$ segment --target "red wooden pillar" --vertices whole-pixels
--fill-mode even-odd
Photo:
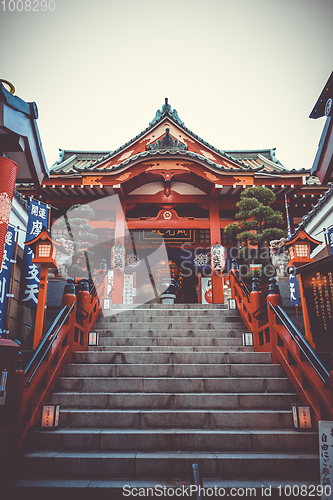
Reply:
[[[211,247],[217,243],[221,245],[220,229],[219,210],[219,206],[218,202],[210,204],[209,210],[210,228],[210,239]],[[224,303],[223,284],[222,274],[213,270],[211,275],[212,283],[213,303]]]
[[[115,234],[115,244],[119,243],[124,246],[125,240],[125,216],[122,207],[120,200],[119,202],[118,200],[116,208]],[[114,270],[113,275],[113,279],[112,304],[122,304],[123,302],[124,271]]]
[[[41,340],[43,335],[45,315],[46,300],[47,296],[48,272],[49,270],[48,265],[42,265],[40,273],[40,281],[38,297],[38,301],[36,311],[36,316],[34,336],[33,343],[33,351],[37,348]]]
[[[282,301],[278,286],[276,282],[275,278],[270,278],[270,283],[268,289],[268,294],[266,299],[267,303],[267,308],[269,327],[271,347],[272,359],[272,363],[277,364],[278,362],[276,356],[277,337],[276,326],[276,316],[274,312],[270,307],[270,302],[275,308],[277,305],[282,306]]]
[[[0,266],[2,262],[5,240],[8,228],[8,224],[9,220],[17,172],[17,164],[11,160],[3,156],[0,156]]]

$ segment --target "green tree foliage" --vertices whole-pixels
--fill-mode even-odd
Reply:
[[[273,239],[279,239],[286,235],[286,231],[276,226],[284,226],[284,219],[282,213],[271,208],[271,204],[275,201],[275,194],[268,188],[261,186],[256,186],[245,189],[242,193],[239,201],[235,206],[239,209],[234,218],[239,221],[230,224],[224,229],[225,233],[234,236],[244,246],[250,244],[261,248],[265,243],[269,243]]]
[[[269,256],[269,251],[266,246],[272,239],[279,239],[286,236],[286,231],[280,227],[285,225],[282,213],[271,208],[271,204],[275,201],[275,194],[268,188],[261,186],[249,187],[243,191],[237,204],[238,211],[235,215],[236,222],[230,224],[224,229],[225,233],[231,235],[239,241],[241,248],[239,254],[239,264],[243,265],[245,264],[248,270],[244,279],[250,283],[252,277],[255,276],[259,278],[261,282],[265,282],[275,273],[274,268],[270,263]],[[263,265],[259,271],[249,271],[249,262]],[[248,248],[248,244],[257,248]]]
[[[73,277],[88,277],[90,272],[89,265],[89,257],[91,257],[93,252],[90,250],[94,245],[98,238],[94,232],[94,228],[89,224],[89,220],[94,220],[94,212],[89,205],[73,205],[67,212],[65,216],[58,219],[52,227],[62,232],[59,233],[64,238],[73,242],[74,248],[74,253],[72,257],[72,264],[68,270],[68,274]]]

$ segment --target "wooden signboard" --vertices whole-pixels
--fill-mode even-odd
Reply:
[[[301,277],[309,318],[313,339],[314,343],[320,345],[333,342],[333,256],[330,256],[305,266],[299,269]]]
[[[165,229],[161,228],[161,229],[144,230],[140,231],[140,235],[139,240],[140,243],[147,243],[160,242],[162,236],[165,243],[177,242],[181,243],[186,241],[193,244],[195,236],[195,231],[191,229]]]

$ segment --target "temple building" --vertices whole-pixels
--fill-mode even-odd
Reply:
[[[125,302],[125,288],[129,282],[134,302],[146,302],[145,290],[155,273],[157,283],[163,281],[163,265],[167,259],[170,272],[176,283],[178,300],[184,302],[223,303],[228,295],[228,276],[213,270],[211,248],[221,244],[225,253],[222,258],[228,263],[233,256],[231,249],[237,247],[237,241],[224,233],[224,228],[234,220],[237,202],[242,191],[248,187],[261,185],[271,188],[277,197],[273,208],[284,212],[285,194],[288,198],[292,229],[300,223],[303,215],[310,211],[328,187],[320,186],[318,179],[311,177],[308,169],[288,170],[276,158],[275,149],[251,150],[220,150],[208,143],[186,127],[166,98],[165,103],[145,130],[114,151],[88,151],[60,150],[60,158],[50,169],[50,176],[44,178],[41,184],[19,184],[18,189],[24,196],[31,196],[52,206],[52,221],[66,219],[68,228],[68,211],[72,206],[89,204],[94,212],[94,219],[89,221],[97,236],[91,268],[104,258],[109,268],[113,268],[111,252],[118,243],[124,250],[124,264],[113,277],[112,303]],[[161,247],[161,241],[167,252],[166,260],[154,258],[154,269],[147,269],[148,257]],[[53,236],[60,238],[63,230],[54,225]]]

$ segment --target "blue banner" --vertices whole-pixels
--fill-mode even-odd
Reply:
[[[40,269],[32,261],[34,255],[31,249],[25,245],[23,257],[20,289],[20,300],[23,305],[32,308],[36,308],[38,300],[39,281],[40,275]],[[40,234],[43,226],[48,227],[48,208],[46,205],[31,199],[29,210],[29,214],[27,230],[26,241],[30,241]]]
[[[16,232],[14,228],[8,226],[5,242],[3,257],[0,270],[0,338],[4,334],[7,324],[7,318],[8,296],[10,289],[10,284],[13,260],[15,245],[15,238]]]
[[[327,231],[327,234],[328,242],[330,253],[330,255],[333,255],[333,227]]]
[[[299,305],[299,298],[297,282],[297,276],[291,275],[290,276],[290,295],[291,305]]]

